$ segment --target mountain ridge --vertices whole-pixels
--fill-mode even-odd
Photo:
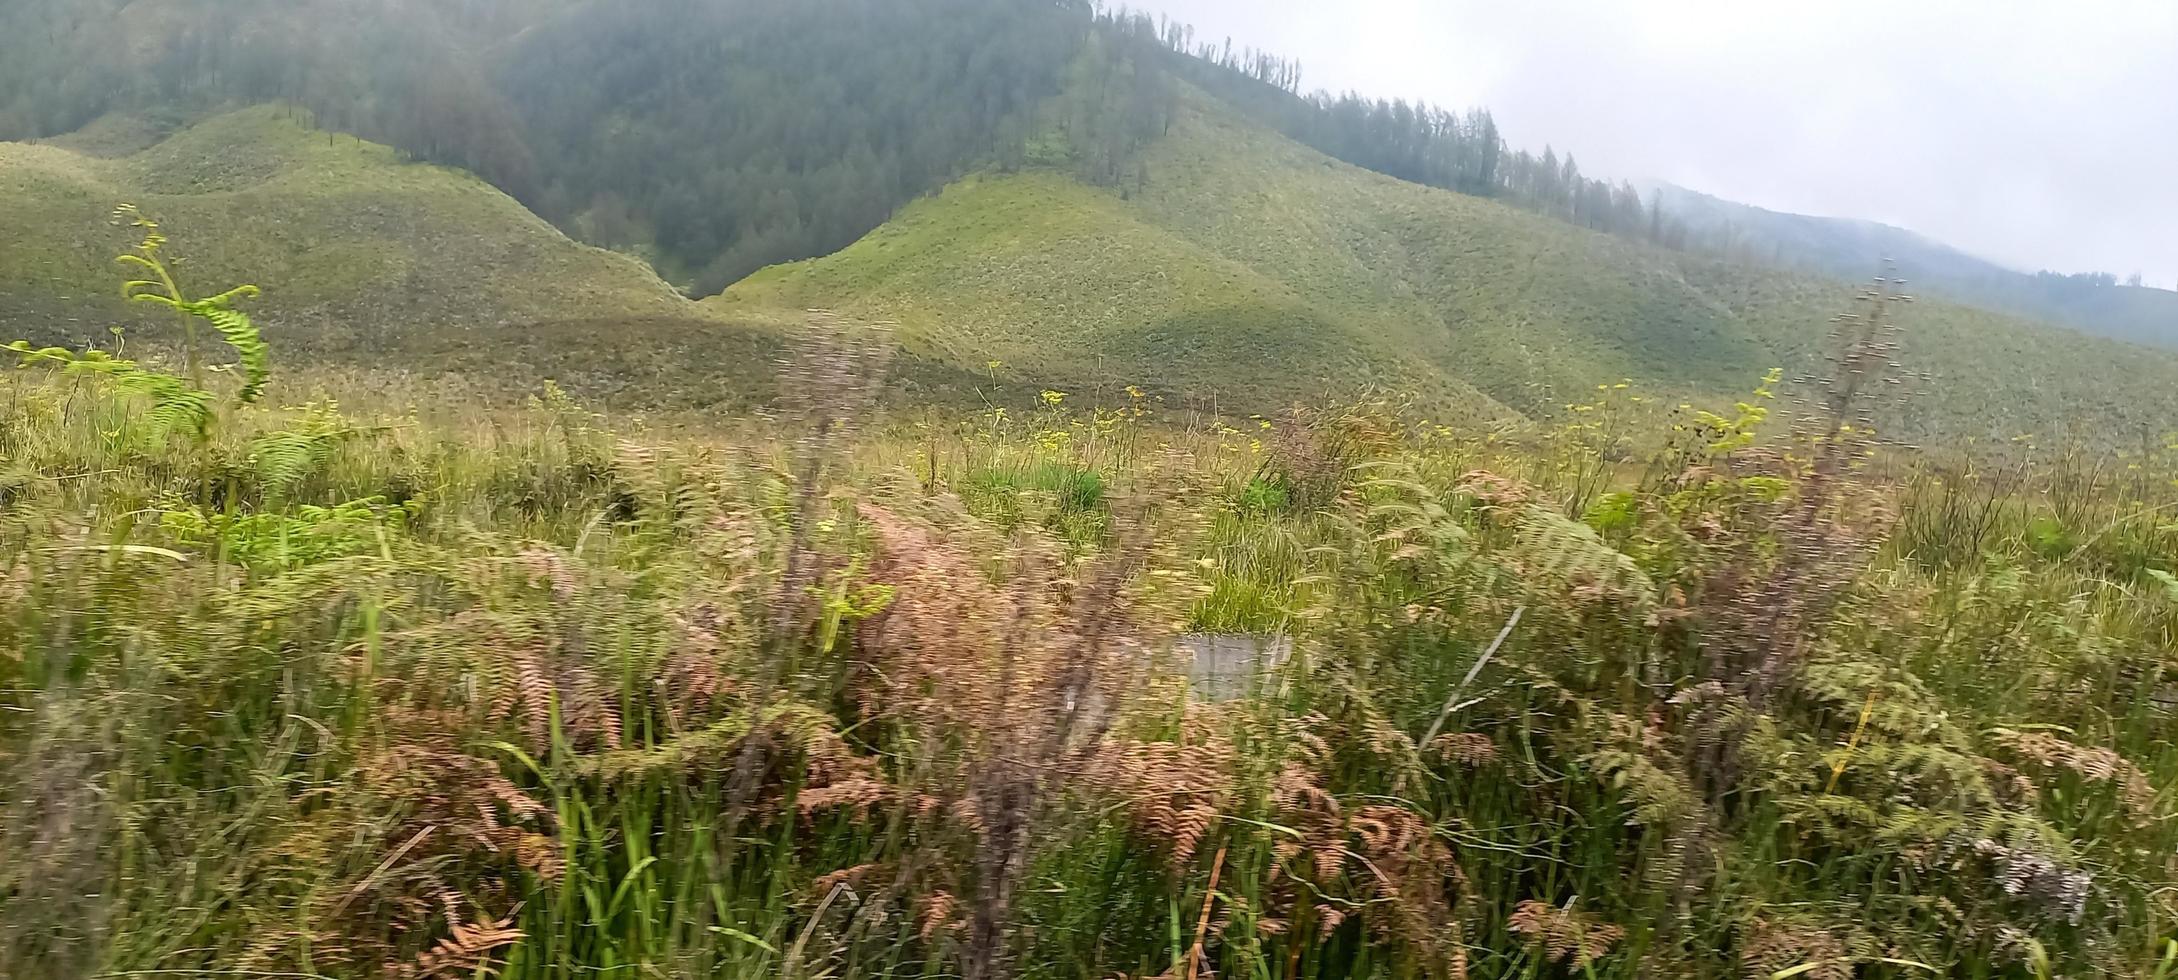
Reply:
[[[1178,87],[1197,86],[1255,124],[1346,162],[1414,183],[1500,200],[1576,225],[1862,281],[1885,252],[1902,255],[1917,286],[1986,307],[2131,341],[2178,347],[2178,293],[2127,288],[2095,277],[2023,276],[1915,235],[1881,232],[1877,244],[1841,243],[1837,225],[1712,199],[1660,215],[1631,184],[1581,175],[1570,159],[1507,146],[1486,110],[1453,113],[1424,103],[1300,92],[1298,65],[1266,53],[1196,44],[1185,25],[1054,0],[715,0],[627,5],[608,0],[362,0],[20,0],[0,7],[0,139],[55,137],[111,112],[174,108],[197,113],[271,101],[310,106],[316,123],[477,173],[574,238],[639,255],[688,293],[709,295],[766,264],[833,253],[870,231],[900,207],[971,171],[1057,165],[1106,187],[1137,180],[1141,147],[1161,130]]]
[[[2067,275],[2023,272],[1912,230],[1862,218],[1807,215],[1758,207],[1659,181],[1646,188],[1661,211],[1686,225],[1697,249],[1783,268],[1810,270],[1846,279],[1862,278],[1888,261],[1919,291],[2001,312],[2026,316],[2098,336],[2178,350],[2178,291],[2120,284],[2113,277],[2097,274]]]

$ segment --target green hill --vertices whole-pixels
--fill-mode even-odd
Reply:
[[[0,144],[0,192],[18,229],[0,244],[0,319],[36,341],[100,342],[113,322],[155,343],[173,324],[120,301],[113,257],[129,236],[105,223],[114,204],[133,202],[168,225],[184,280],[204,292],[247,280],[267,287],[253,308],[284,356],[462,373],[516,385],[552,376],[593,394],[641,405],[744,404],[767,397],[780,343],[809,306],[899,323],[912,398],[953,396],[991,376],[1010,387],[1107,394],[1134,383],[1188,403],[1241,414],[1384,388],[1449,417],[1539,416],[1622,378],[1663,399],[1719,399],[1742,393],[1769,366],[1818,373],[1829,318],[1851,299],[1847,284],[1691,256],[1596,232],[1487,199],[1417,185],[1336,161],[1187,92],[1164,135],[1142,147],[1135,178],[1117,187],[1090,185],[1057,168],[982,173],[911,204],[874,232],[832,256],[765,269],[701,304],[684,299],[636,259],[576,243],[479,178],[298,124],[273,106],[223,113],[165,137],[157,119],[118,116],[48,144]],[[2064,430],[2128,440],[2178,414],[2178,357],[1954,305],[1926,301],[1905,309],[1903,368],[1925,378],[1884,424],[1920,439]]]
[[[112,258],[132,241],[128,230],[109,226],[113,207],[130,202],[163,223],[184,287],[208,293],[242,282],[260,283],[265,293],[248,306],[284,357],[328,357],[424,371],[455,370],[491,377],[559,377],[607,394],[632,389],[647,401],[713,401],[737,398],[736,385],[759,384],[778,340],[765,326],[728,324],[678,295],[638,260],[574,242],[506,195],[462,171],[405,161],[385,147],[308,129],[271,106],[222,114],[160,139],[146,119],[115,118],[50,144],[0,143],[0,194],[11,224],[0,244],[0,318],[12,333],[45,342],[104,343],[108,324],[127,324],[133,337],[156,342],[174,330],[171,320],[119,299],[120,270]]]
[[[1845,310],[1854,290],[1846,283],[1729,265],[1579,228],[1486,199],[1427,188],[1341,163],[1191,96],[1183,99],[1167,134],[1143,151],[1144,179],[1126,188],[1093,187],[1042,171],[979,176],[911,206],[873,234],[832,256],[765,269],[707,303],[723,312],[815,306],[898,320],[908,341],[962,365],[995,358],[1020,377],[1076,385],[1148,384],[1230,405],[1265,409],[1310,392],[1350,393],[1368,384],[1412,389],[1453,410],[1547,412],[1602,383],[1628,379],[1668,397],[1720,397],[1745,390],[1770,365],[1804,373],[1818,368],[1831,315]],[[2178,404],[2178,357],[1954,305],[1926,301],[1905,308],[1903,368],[1932,380],[1888,422],[1919,436],[2005,435],[2086,420],[2116,432],[2164,424]]]
[[[1682,281],[1668,254],[1467,195],[1429,189],[1346,165],[1195,101],[1145,154],[1147,179],[1125,191],[1092,187],[1053,173],[1031,172],[973,178],[905,209],[894,221],[839,254],[761,271],[709,303],[722,310],[817,305],[897,320],[910,340],[964,361],[998,359],[1019,375],[1085,385],[1141,383],[1255,409],[1370,386],[1409,390],[1446,409],[1500,413],[1546,408],[1603,380],[1641,376],[1687,393],[1735,390],[1763,372],[1768,356],[1730,317]]]
[[[1442,405],[1501,411],[1486,398],[1397,346],[1399,339],[1253,267],[1226,258],[1148,220],[1116,197],[1055,174],[973,178],[907,208],[892,222],[833,257],[764,270],[707,304],[722,311],[819,306],[896,322],[910,351],[965,366],[997,361],[1001,377],[1064,389],[1112,390],[1133,383],[1208,403],[1260,409],[1369,383],[1415,392]]]

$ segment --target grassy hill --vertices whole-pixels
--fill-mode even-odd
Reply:
[[[1254,410],[1370,384],[1417,393],[1425,402],[1500,413],[1503,408],[1398,346],[1397,340],[1299,288],[1158,226],[1112,195],[1057,175],[1033,173],[967,180],[906,209],[893,221],[834,257],[766,269],[706,304],[723,311],[824,306],[896,322],[910,351],[965,366],[998,361],[998,376],[1068,390],[1112,390],[1132,383],[1204,402]]]
[[[73,136],[43,144],[0,143],[0,200],[8,201],[9,234],[0,240],[0,323],[39,342],[104,343],[109,324],[128,325],[131,337],[156,342],[174,331],[173,321],[119,299],[120,272],[112,257],[131,243],[129,231],[109,225],[116,204],[132,203],[163,223],[184,288],[207,294],[244,281],[260,284],[265,294],[248,305],[283,357],[359,360],[377,366],[527,379],[557,377],[607,395],[627,391],[653,403],[730,401],[767,372],[737,369],[770,363],[779,339],[763,322],[730,324],[681,297],[639,261],[576,243],[485,182],[458,170],[404,161],[385,147],[307,128],[269,105],[219,115],[164,137],[155,119],[112,117]]]
[[[914,203],[872,234],[832,256],[765,269],[702,304],[683,299],[638,260],[576,243],[488,184],[457,170],[409,162],[385,147],[307,128],[272,106],[225,113],[172,133],[159,119],[117,116],[49,144],[0,144],[0,190],[18,230],[0,243],[0,319],[39,342],[103,342],[108,324],[125,323],[138,343],[170,335],[173,322],[120,302],[113,257],[129,240],[106,216],[125,201],[166,222],[184,283],[203,293],[248,280],[267,288],[253,308],[283,356],[459,373],[522,386],[547,376],[625,404],[675,406],[743,405],[769,397],[771,367],[803,308],[818,307],[899,323],[910,398],[955,397],[988,385],[1110,395],[1130,383],[1238,415],[1381,388],[1411,396],[1429,412],[1470,419],[1549,414],[1601,383],[1629,379],[1660,399],[1721,399],[1746,390],[1767,367],[1817,371],[1830,316],[1846,307],[1852,289],[1839,282],[1687,256],[1576,227],[1485,199],[1422,187],[1338,162],[1189,94],[1166,135],[1145,148],[1142,180],[1124,188],[1095,187],[1050,170],[981,174]],[[1905,309],[1902,368],[1927,378],[1884,422],[1916,439],[2065,432],[2130,441],[2178,416],[2178,357],[1955,305],[1924,301]]]
[[[880,230],[833,256],[766,269],[706,303],[721,311],[821,306],[898,320],[910,342],[960,364],[1000,359],[1004,371],[1063,384],[1150,384],[1235,405],[1268,407],[1310,392],[1350,393],[1369,384],[1413,389],[1453,411],[1545,413],[1601,383],[1628,379],[1667,397],[1719,397],[1744,390],[1770,365],[1802,373],[1818,368],[1831,316],[1847,308],[1853,288],[1841,282],[1715,262],[1577,228],[1481,198],[1427,188],[1345,165],[1190,96],[1165,136],[1146,149],[1146,179],[1127,189],[1091,188],[1051,173],[984,174],[911,206]],[[1933,379],[1887,422],[1919,436],[1999,436],[2081,422],[2117,432],[2164,424],[2178,406],[2178,357],[1960,306],[1925,301],[1905,308],[1903,368]]]

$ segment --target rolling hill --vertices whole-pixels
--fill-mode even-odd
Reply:
[[[780,341],[767,323],[728,323],[681,297],[638,260],[576,243],[487,183],[459,170],[405,161],[383,146],[306,128],[280,108],[265,106],[215,116],[166,136],[160,121],[120,115],[48,144],[0,143],[0,194],[11,224],[0,244],[0,319],[14,336],[67,344],[106,343],[109,324],[128,325],[133,344],[169,337],[174,321],[119,299],[120,270],[112,257],[133,243],[128,230],[109,225],[116,204],[135,203],[174,239],[167,250],[185,287],[204,294],[246,281],[262,285],[264,294],[248,304],[283,358],[324,358],[429,372],[456,371],[488,378],[562,378],[596,393],[658,403],[734,401],[745,386],[768,387],[767,372],[720,368],[768,364]]]
[[[1611,237],[1485,199],[1419,186],[1341,163],[1246,121],[1199,94],[1185,98],[1166,135],[1146,148],[1139,187],[1099,189],[1044,172],[980,175],[906,208],[890,223],[838,254],[760,271],[707,304],[733,313],[816,305],[899,321],[909,342],[956,360],[999,359],[1015,375],[1063,384],[1143,384],[1254,407],[1313,393],[1348,393],[1373,385],[1418,391],[1449,411],[1546,413],[1602,383],[1626,379],[1672,398],[1714,398],[1745,390],[1768,366],[1817,371],[1831,315],[1845,309],[1853,288],[1837,280],[1746,267]],[[1891,410],[1889,423],[1919,437],[2001,436],[2074,424],[2125,432],[2165,424],[2178,400],[2178,356],[1932,300],[1905,309],[1903,369],[1926,377],[1921,395]]]
[[[977,387],[1106,393],[1131,384],[1238,415],[1378,389],[1400,392],[1440,418],[1546,416],[1605,382],[1629,380],[1657,398],[1718,400],[1745,391],[1769,366],[1818,371],[1829,318],[1851,298],[1847,284],[1673,252],[1476,197],[1409,183],[1325,157],[1191,89],[1183,91],[1166,132],[1141,148],[1136,179],[1122,187],[1086,183],[1063,165],[982,171],[910,204],[872,233],[831,256],[766,268],[702,303],[684,299],[636,259],[576,243],[485,182],[455,169],[412,162],[384,147],[312,129],[275,106],[221,113],[170,134],[158,119],[120,115],[48,144],[0,144],[0,193],[21,230],[0,244],[0,317],[32,339],[86,343],[117,321],[153,341],[172,325],[119,301],[111,258],[129,239],[105,218],[115,203],[133,202],[168,225],[184,279],[203,291],[249,280],[267,287],[254,309],[283,356],[466,374],[517,385],[552,376],[594,395],[634,405],[741,406],[769,397],[771,365],[807,307],[898,322],[908,397],[953,397]],[[1907,309],[1902,367],[1928,379],[1885,423],[1920,438],[1994,437],[2066,427],[2127,440],[2178,413],[2178,357],[1962,306],[1924,301]]]

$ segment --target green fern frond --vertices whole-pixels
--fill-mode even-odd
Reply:
[[[157,232],[158,224],[143,215],[132,205],[122,205],[115,210],[115,216],[145,230],[146,236],[136,251],[116,256],[116,262],[148,271],[153,277],[125,281],[121,291],[126,300],[154,303],[207,320],[237,354],[244,372],[244,384],[236,398],[244,405],[256,401],[269,377],[269,347],[247,316],[232,308],[236,300],[261,294],[258,286],[243,284],[212,296],[195,300],[188,300],[157,251],[167,240]]]
[[[263,435],[251,443],[250,458],[268,495],[275,498],[284,496],[312,472],[326,453],[326,440],[307,433],[280,431]]]
[[[1830,839],[1842,839],[1868,832],[1884,823],[1885,818],[1873,805],[1854,797],[1829,794],[1794,794],[1778,797],[1776,804],[1785,821],[1799,827],[1805,832],[1821,831]]]
[[[94,348],[78,352],[59,347],[33,348],[27,341],[17,340],[4,346],[19,355],[19,367],[50,366],[64,375],[95,375],[110,378],[118,391],[147,398],[152,404],[145,418],[150,424],[149,437],[156,442],[175,432],[186,432],[199,437],[206,432],[214,416],[213,396],[178,377],[145,369],[135,361],[118,358],[108,352]]]
[[[1683,776],[1663,768],[1642,754],[1618,748],[1607,748],[1589,754],[1584,760],[1609,782],[1630,809],[1628,824],[1655,828],[1669,828],[1695,814],[1700,807],[1695,794]]]
[[[256,293],[255,287],[244,286],[222,296],[182,305],[183,311],[200,317],[211,323],[225,341],[237,354],[244,373],[244,385],[237,395],[237,401],[246,404],[256,402],[270,376],[270,348],[263,340],[259,331],[246,315],[225,305],[230,298],[247,290],[248,296]]]
[[[256,297],[262,293],[256,285],[244,284],[217,295],[194,301],[197,306],[225,309],[230,308],[234,300],[245,297]]]
[[[251,442],[249,458],[267,494],[274,497],[284,496],[326,463],[341,438],[353,432],[333,403],[322,402],[311,405],[305,415],[287,428],[263,434]]]
[[[200,437],[206,433],[214,416],[214,408],[211,393],[195,387],[180,378],[155,372],[135,370],[116,375],[117,387],[124,391],[147,396],[152,404],[147,417],[152,426],[152,438],[158,442],[177,431]]]

